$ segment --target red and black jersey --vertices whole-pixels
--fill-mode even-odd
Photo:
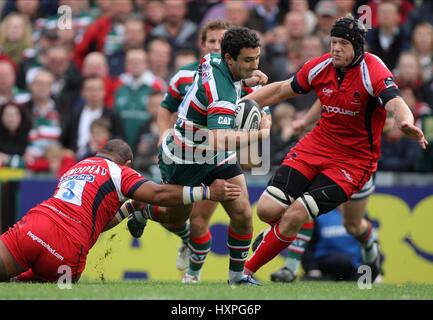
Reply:
[[[75,165],[62,176],[52,197],[37,206],[38,211],[45,213],[61,227],[71,236],[88,249],[92,247],[105,226],[112,220],[120,206],[127,198],[131,198],[135,191],[147,180],[136,171],[126,166],[121,166],[106,158],[98,157],[93,157],[84,160]]]
[[[352,159],[365,160],[375,169],[380,155],[380,139],[386,116],[385,104],[391,99],[399,95],[399,90],[393,79],[392,74],[378,57],[366,52],[360,63],[353,67],[349,68],[342,74],[333,65],[330,53],[306,62],[293,78],[292,85],[293,90],[298,93],[306,93],[311,90],[315,91],[322,105],[322,116],[315,128],[297,144],[301,146],[307,147],[316,153],[344,161]]]

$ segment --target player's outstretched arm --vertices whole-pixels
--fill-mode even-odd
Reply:
[[[156,205],[165,206],[170,206],[187,205],[200,200],[227,201],[234,200],[240,196],[241,192],[240,187],[221,179],[217,179],[209,186],[204,186],[194,187],[166,184],[157,184],[151,181],[148,181],[140,186],[133,195],[132,199],[139,201]]]
[[[393,116],[399,129],[408,137],[416,140],[423,149],[427,149],[428,143],[425,137],[423,131],[414,125],[414,118],[412,112],[408,106],[401,97],[397,97],[388,101],[385,106],[386,110],[393,113]]]
[[[257,102],[257,104],[261,107],[267,106],[271,106],[286,100],[293,97],[297,95],[293,90],[291,84],[292,78],[284,81],[275,82],[267,85],[244,97],[244,99],[251,99]]]
[[[151,181],[148,181],[138,188],[133,195],[133,200],[129,199],[123,203],[111,221],[104,227],[103,232],[113,228],[132,213],[143,209],[144,202],[146,203],[163,206],[175,206],[184,204],[187,205],[197,201],[203,200],[224,201],[234,200],[240,196],[242,190],[239,186],[229,183],[221,179],[217,179],[209,186],[191,187],[167,184],[157,184]]]

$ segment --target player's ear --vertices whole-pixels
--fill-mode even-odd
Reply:
[[[225,53],[224,56],[224,60],[227,62],[234,60],[230,54],[229,53]]]
[[[132,165],[132,160],[127,160],[125,164],[126,166],[131,167]]]

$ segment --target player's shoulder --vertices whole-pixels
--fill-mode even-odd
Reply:
[[[306,61],[301,69],[301,71],[306,72],[311,72],[309,71],[318,67],[322,70],[330,64],[331,64],[332,60],[330,53],[326,53],[326,54],[316,57],[310,59]]]
[[[82,160],[76,164],[74,165],[77,166],[86,166],[98,164],[105,164],[106,162],[104,158],[96,156],[91,156],[93,157],[89,157]]]
[[[377,56],[371,53],[367,52],[365,52],[364,55],[364,60],[369,68],[385,68],[386,70],[390,70],[388,68],[382,60]]]
[[[191,63],[183,66],[178,69],[173,75],[170,80],[171,85],[175,84],[176,88],[177,87],[177,83],[179,79],[188,78],[192,79],[195,75],[198,69],[199,63],[198,61]]]
[[[192,71],[196,72],[198,70],[199,62],[200,61],[196,61],[182,66],[179,68],[177,72],[186,71]]]
[[[201,66],[206,68],[224,68],[224,65],[223,60],[221,54],[217,53],[209,53],[201,58],[200,63]]]
[[[221,85],[231,78],[230,73],[226,64],[223,60],[220,54],[216,53],[211,53],[206,55],[201,59],[198,72],[201,77],[203,82],[207,82],[211,80],[215,80],[217,85]]]

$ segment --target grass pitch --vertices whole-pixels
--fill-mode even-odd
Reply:
[[[94,300],[109,300],[114,299],[119,300],[376,300],[380,299],[391,300],[433,300],[433,286],[426,284],[416,284],[412,283],[400,284],[373,284],[371,289],[359,290],[357,283],[329,282],[298,282],[290,284],[277,284],[268,282],[259,287],[237,287],[233,288],[222,282],[204,282],[192,285],[184,285],[176,281],[167,282],[155,281],[130,281],[97,283],[84,281],[77,284],[73,284],[71,289],[61,289],[55,284],[17,283],[0,283],[0,299],[50,299],[61,300],[65,299]]]

